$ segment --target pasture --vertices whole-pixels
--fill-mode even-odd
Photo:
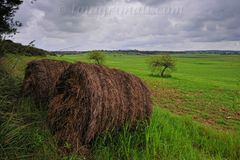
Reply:
[[[108,133],[94,140],[92,157],[96,159],[238,159],[240,155],[240,55],[195,54],[185,54],[173,55],[177,65],[175,70],[170,78],[163,78],[152,76],[147,64],[149,58],[154,56],[140,55],[107,54],[104,64],[109,67],[116,68],[131,73],[143,79],[152,92],[152,98],[154,102],[155,109],[149,124],[145,126],[138,126],[137,131],[131,131],[126,124],[120,132]],[[27,62],[36,59],[40,59],[43,57],[35,57],[8,55],[3,60],[4,68],[16,78],[22,79],[24,74],[24,69]],[[44,127],[44,115],[37,120],[41,122],[37,124],[38,132],[34,131],[36,135],[40,136],[41,142],[39,146],[37,154],[42,151],[43,155],[49,158],[55,155],[56,150],[45,151],[50,148],[46,143],[48,140],[45,133],[47,129]],[[90,63],[86,54],[78,55],[50,56],[44,58],[62,60],[73,62],[79,61]],[[26,112],[26,108],[31,108],[31,100],[24,100],[21,106],[22,112]],[[70,155],[66,159],[77,159],[76,155]],[[31,154],[34,158],[35,151]],[[30,109],[33,113],[37,112]],[[43,110],[40,114],[44,114]]]

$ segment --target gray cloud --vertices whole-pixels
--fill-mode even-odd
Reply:
[[[227,1],[221,0],[204,0],[200,1],[194,0],[184,0],[180,1],[176,0],[104,0],[54,0],[50,1],[46,0],[42,0],[32,4],[26,0],[17,13],[16,18],[23,22],[23,27],[19,28],[20,33],[15,36],[15,40],[22,43],[27,43],[34,39],[36,42],[36,46],[46,49],[53,50],[75,46],[69,50],[113,49],[122,49],[171,50],[200,49],[240,49],[239,43],[240,39],[240,23],[239,19],[240,11],[240,0],[234,0]]]

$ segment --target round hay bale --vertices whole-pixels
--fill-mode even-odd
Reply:
[[[87,145],[98,135],[106,131],[109,131],[115,128],[121,127],[124,123],[128,122],[132,127],[137,124],[138,121],[146,120],[150,117],[152,110],[152,104],[150,91],[148,89],[140,79],[130,74],[115,69],[111,69],[98,65],[78,63],[70,66],[61,76],[56,86],[56,94],[49,104],[49,112],[48,114],[49,126],[53,134],[58,138],[60,146],[66,143],[71,144],[73,152],[81,152],[82,146]]]
[[[52,96],[54,92],[56,83],[63,71],[69,67],[70,63],[63,61],[50,60],[44,59],[45,60],[40,60],[32,61],[28,63],[25,71],[25,77],[22,86],[22,92],[23,96],[30,96],[38,103],[48,103],[49,100]]]

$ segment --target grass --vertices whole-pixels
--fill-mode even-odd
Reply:
[[[169,110],[174,113],[186,115],[191,115],[195,120],[217,128],[226,129],[239,129],[240,125],[239,121],[240,107],[240,59],[240,55],[194,54],[181,54],[173,55],[177,62],[176,71],[172,73],[172,78],[160,78],[151,76],[146,62],[150,59],[150,56],[140,55],[128,55],[110,54],[106,56],[105,66],[116,68],[123,70],[138,76],[143,79],[152,91],[154,96],[155,104]],[[32,57],[20,56],[16,57],[10,54],[5,60],[5,63],[10,64],[15,64],[17,70],[12,69],[12,65],[6,65],[6,70],[10,70],[13,75],[22,78],[26,62],[35,59],[39,59],[42,57]],[[80,55],[48,56],[49,59],[65,60],[71,62],[81,61],[85,62],[89,62],[87,53]],[[221,118],[225,119],[226,124],[222,124],[217,121]],[[20,59],[21,63],[16,63],[16,59]]]
[[[105,66],[121,69],[134,74],[142,78],[153,92],[153,98],[155,105],[154,111],[149,123],[139,125],[135,131],[130,129],[127,124],[120,130],[104,134],[92,142],[92,156],[96,159],[234,159],[239,159],[240,155],[240,74],[240,56],[234,55],[202,55],[198,54],[180,55],[173,55],[177,62],[177,70],[172,74],[172,78],[168,78],[164,79],[151,76],[146,63],[150,56],[122,55],[112,54],[106,56]],[[78,159],[77,155],[62,155],[58,153],[56,142],[49,132],[46,125],[46,119],[47,111],[34,105],[30,99],[20,99],[16,96],[19,89],[19,82],[23,78],[24,68],[27,62],[34,59],[39,59],[42,57],[33,57],[8,55],[3,59],[4,69],[12,75],[1,75],[0,84],[1,82],[0,125],[0,159],[62,159]],[[81,61],[88,62],[87,55],[71,55],[67,56],[49,56],[50,59],[66,60],[72,62]]]
[[[223,129],[240,129],[239,117],[240,109],[240,57],[239,55],[195,54],[187,54],[173,55],[177,62],[176,71],[172,73],[172,78],[160,78],[151,76],[146,62],[150,59],[150,56],[142,55],[143,56],[135,55],[125,55],[111,54],[106,57],[105,65],[113,68],[117,68],[139,76],[145,81],[153,93],[156,105],[163,107],[174,113],[187,115],[191,115],[196,120],[202,123]],[[66,55],[62,57],[48,57],[52,59],[66,60],[72,62],[80,61],[89,62],[87,54],[81,55]],[[217,119],[225,118],[226,123],[218,123]],[[206,120],[205,115],[207,114],[211,115]]]
[[[238,135],[233,135],[222,132],[217,132],[214,130],[206,128],[199,124],[192,121],[192,119],[188,117],[182,117],[176,116],[158,107],[155,107],[152,117],[146,128],[140,126],[136,131],[131,131],[126,125],[121,131],[114,134],[109,134],[99,138],[94,143],[94,151],[97,159],[192,159],[238,159],[240,152],[239,144],[240,140]]]
[[[45,123],[47,112],[40,109],[33,103],[31,99],[19,99],[18,95],[19,91],[20,85],[19,81],[13,78],[4,72],[0,72],[0,95],[1,99],[0,106],[0,159],[4,159],[9,160],[14,159],[51,159],[59,157],[57,153],[57,149],[54,141],[50,133],[46,128]]]

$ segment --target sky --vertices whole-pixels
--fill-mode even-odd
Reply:
[[[15,19],[21,21],[23,26],[18,29],[19,33],[13,37],[13,41],[27,44],[34,40],[36,47],[52,51],[75,50],[83,51],[88,50],[116,50],[120,49],[125,50],[129,49],[148,50],[166,50],[170,51],[191,50],[240,50],[240,0],[38,0],[32,4],[30,0],[24,0],[24,2],[20,7],[15,16]]]

